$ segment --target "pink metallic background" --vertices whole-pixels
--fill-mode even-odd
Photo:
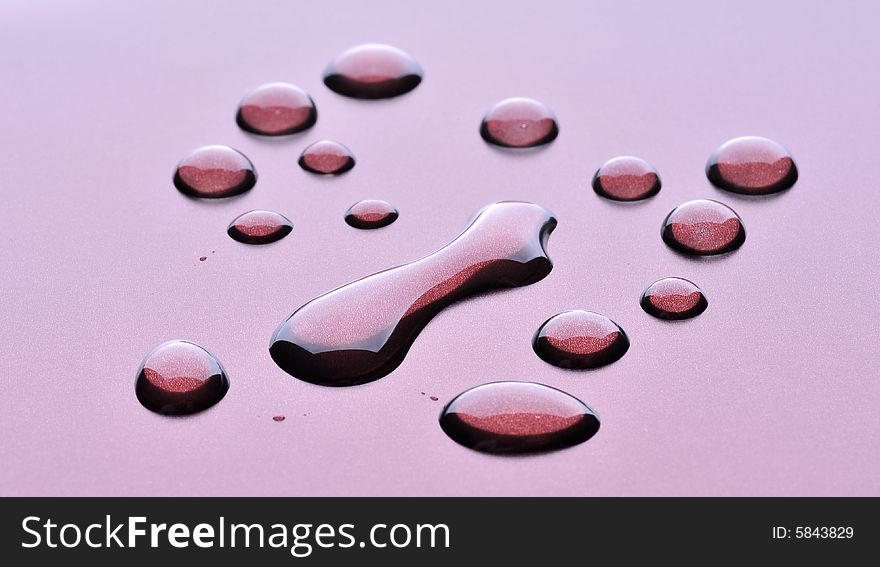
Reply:
[[[21,2],[0,4],[0,188],[3,198],[0,244],[3,324],[0,328],[0,495],[880,495],[877,266],[880,105],[878,8],[867,2],[405,2]],[[272,331],[292,310],[316,295],[369,273],[420,257],[454,238],[477,208],[506,198],[533,201],[554,210],[560,221],[547,246],[556,268],[543,282],[458,303],[430,323],[396,372],[376,382],[344,390],[315,386],[293,379],[273,364],[267,349]],[[447,439],[436,422],[442,403],[471,386],[497,380],[531,380],[558,387],[582,399],[602,416],[600,433],[581,446],[537,457],[503,458],[472,452]],[[230,375],[231,391],[215,408],[186,418],[166,418],[144,409],[134,396],[134,374],[147,351],[172,337],[196,341],[218,356]],[[572,372],[549,366],[532,353],[530,338],[542,320],[565,309],[591,309],[615,319],[630,335],[632,348],[620,361],[596,371]],[[728,194],[711,187],[702,171],[707,157],[722,142],[740,135],[765,135],[785,145],[797,159],[801,178],[789,193],[757,199]],[[332,93],[320,82],[324,65],[342,49],[369,41],[389,43],[410,52],[426,70],[424,81],[413,93],[387,101],[354,101]],[[742,215],[749,236],[741,250],[723,258],[693,259],[673,253],[660,239],[660,222],[673,207],[694,197],[720,199]],[[183,197],[170,182],[177,159],[204,144],[231,144],[253,159],[260,177],[251,193],[221,202],[200,202]],[[263,139],[245,134],[235,125],[236,104],[248,90],[269,81],[289,81],[310,91],[319,109],[317,127],[288,139]],[[546,148],[520,154],[488,146],[477,133],[481,116],[497,100],[523,95],[544,101],[559,116],[561,136]],[[647,203],[623,204],[602,200],[590,189],[590,177],[602,161],[624,153],[643,157],[659,168],[664,189]],[[673,324],[647,316],[638,305],[644,287],[664,276],[686,277],[704,289],[710,308],[697,319]],[[293,234],[267,247],[245,246],[225,235],[229,220],[255,207],[277,210],[294,221]],[[304,146],[325,137],[352,147],[359,164],[339,179],[310,176],[295,163]],[[363,198],[387,199],[402,212],[398,222],[376,232],[354,230],[342,221],[347,207]]]

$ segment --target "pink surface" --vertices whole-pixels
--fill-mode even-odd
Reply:
[[[880,51],[876,8],[863,3],[829,6],[822,2],[548,3],[126,2],[16,2],[0,5],[2,256],[0,495],[668,495],[880,495],[877,257],[880,170],[876,166],[880,84],[874,71]],[[269,359],[268,341],[277,324],[308,299],[348,281],[422,256],[453,238],[477,209],[497,200],[530,200],[555,211],[560,223],[547,244],[556,269],[538,284],[465,301],[444,311],[426,327],[399,369],[375,383],[342,389],[314,386],[288,376]],[[513,459],[475,453],[447,439],[436,420],[443,403],[469,387],[496,380],[529,380],[558,387],[580,398],[602,417],[601,431],[584,445],[546,455]],[[230,376],[230,393],[216,406],[192,417],[168,418],[145,410],[134,397],[134,373],[149,350],[173,337],[195,341],[219,357]],[[550,366],[534,356],[529,341],[542,320],[567,308],[599,311],[621,324],[633,344],[621,361],[595,371],[572,372]],[[801,179],[786,193],[759,199],[723,193],[705,180],[705,160],[720,143],[739,135],[764,135],[785,145],[797,160]],[[340,51],[371,40],[395,45],[416,57],[426,77],[415,91],[390,101],[357,101],[331,93],[321,82],[322,68]],[[740,213],[749,235],[743,248],[724,258],[692,259],[673,252],[660,240],[660,222],[673,207],[696,197],[722,200]],[[206,144],[230,144],[253,159],[260,177],[252,192],[221,202],[199,202],[182,196],[171,183],[173,167],[190,150]],[[262,139],[243,133],[234,121],[241,96],[269,81],[290,81],[313,95],[320,114],[315,128],[286,139]],[[518,154],[489,146],[477,134],[481,117],[494,103],[515,95],[545,102],[559,117],[560,138],[544,148]],[[616,155],[638,155],[656,166],[664,182],[660,194],[644,203],[622,204],[602,200],[589,186],[596,167]],[[666,275],[688,278],[705,291],[710,307],[694,320],[672,323],[649,317],[638,305],[643,288]],[[294,221],[294,233],[275,244],[255,248],[231,240],[224,229],[239,213],[258,208],[276,210]],[[308,175],[295,162],[305,145],[326,137],[351,146],[359,165],[343,177]],[[347,207],[363,198],[387,199],[400,209],[399,221],[378,231],[358,231],[342,222]]]

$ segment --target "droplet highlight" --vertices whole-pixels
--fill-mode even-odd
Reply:
[[[412,56],[398,48],[381,44],[364,44],[346,50],[329,63],[324,72],[324,84],[338,94],[359,99],[381,99],[394,97],[410,92],[420,84],[424,74],[421,67]]]
[[[514,148],[525,148],[538,146],[552,142],[558,135],[559,130],[556,118],[552,111],[542,103],[528,98],[510,98],[500,102],[490,109],[483,119],[480,128],[480,133],[485,141],[495,145]]]
[[[303,131],[313,126],[317,119],[317,111],[313,100],[302,88],[286,83],[277,82],[262,85],[245,96],[240,103],[236,118],[239,127],[248,132],[266,136],[283,136]]]
[[[516,454],[540,452],[561,449],[582,443],[593,437],[599,430],[600,422],[596,413],[580,400],[560,390],[540,384],[528,382],[495,382],[475,387],[460,394],[445,406],[440,417],[440,427],[452,440],[471,449],[492,454]]]
[[[422,259],[368,276],[325,294],[305,304],[279,325],[271,340],[270,353],[277,365],[295,377],[308,382],[329,386],[349,386],[369,382],[385,376],[398,366],[425,325],[446,306],[467,296],[492,289],[525,286],[543,279],[552,271],[552,263],[545,251],[546,241],[557,223],[552,213],[537,205],[520,202],[499,202],[480,210],[465,230],[447,245]]]
[[[352,227],[360,229],[374,229],[384,227],[394,222],[399,216],[398,210],[394,206],[387,202],[382,200],[362,200],[350,207],[345,215],[345,222]]]
[[[640,304],[644,311],[657,318],[668,320],[681,320],[696,317],[705,311],[708,306],[708,302],[701,290],[692,282],[683,278],[672,277],[662,279],[650,285],[641,296]]]
[[[629,340],[623,329],[608,317],[589,311],[573,310],[560,313],[550,318],[540,326],[533,339],[533,349],[542,360],[557,367],[569,369],[590,369],[610,364],[620,359],[629,349]]]
[[[745,242],[746,234],[741,218],[728,206],[713,200],[694,200],[683,204],[671,211],[664,221],[661,236],[668,246],[683,253],[694,255],[713,255],[726,253],[737,249]]]
[[[135,388],[137,398],[143,406],[152,411],[166,415],[182,415],[195,413],[211,407],[224,397],[229,387],[228,378],[218,359],[202,347],[188,341],[174,340],[159,345],[147,355],[138,371]]]
[[[243,193],[251,189],[256,184],[256,172],[252,163],[244,154],[228,146],[214,145],[199,148],[181,160],[177,166],[173,179],[175,187],[181,192],[192,197],[207,198],[225,198]]]
[[[345,173],[353,168],[355,164],[355,159],[350,149],[338,142],[327,140],[323,140],[312,144],[303,151],[299,159],[299,164],[303,169],[312,173],[328,175]]]
[[[228,227],[227,232],[231,238],[241,243],[258,245],[276,242],[291,233],[293,226],[290,220],[277,212],[264,210],[254,210],[242,214],[232,221]]]
[[[788,189],[798,180],[798,170],[792,155],[782,146],[776,142],[767,138],[750,136],[732,139],[721,146],[710,156],[706,166],[707,178],[717,187],[735,193],[750,195],[762,195],[774,193]]]
[[[640,158],[628,156],[622,156],[607,161],[598,169],[593,178],[592,185],[595,192],[601,196],[615,201],[636,201],[646,199],[655,195],[660,191],[661,181],[658,173],[652,165]]]

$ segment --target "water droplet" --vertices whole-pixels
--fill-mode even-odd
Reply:
[[[268,244],[282,239],[292,231],[293,227],[291,221],[281,214],[272,211],[262,210],[255,210],[242,214],[232,221],[228,227],[227,232],[233,239],[246,244]]]
[[[777,142],[761,137],[740,137],[726,142],[711,155],[706,166],[707,177],[717,187],[736,193],[751,195],[760,195],[778,192],[790,188],[798,179],[798,171],[792,155]]]
[[[439,398],[437,396],[433,396],[433,395],[429,397],[430,400],[435,401],[439,401]]]
[[[256,184],[256,172],[252,163],[244,154],[228,146],[213,145],[199,148],[180,161],[175,172],[173,180],[177,189],[186,195],[203,198],[220,198],[234,196],[250,190]]]
[[[707,301],[701,290],[694,283],[682,278],[671,277],[662,279],[654,283],[645,290],[639,303],[647,313],[657,318],[669,320],[679,320],[695,317],[705,311],[708,305]]]
[[[667,245],[681,252],[696,255],[712,255],[725,253],[737,249],[744,243],[746,236],[744,227],[740,218],[732,209],[721,203],[710,200],[694,200],[683,204],[671,211],[664,221],[662,236]]]
[[[186,341],[174,340],[161,344],[146,356],[138,372],[135,389],[138,400],[147,408],[160,414],[171,415],[191,414],[211,407],[224,397],[229,387],[229,381],[218,359],[196,344]]]
[[[493,204],[479,211],[465,231],[443,248],[419,260],[360,279],[314,299],[298,309],[278,327],[272,338],[270,353],[275,362],[288,373],[305,381],[328,386],[347,386],[369,382],[387,375],[402,362],[410,346],[427,323],[446,306],[461,298],[490,289],[523,286],[537,282],[551,272],[552,264],[545,251],[546,240],[556,224],[556,219],[544,208],[530,203],[503,202]]]
[[[207,260],[207,256],[202,256],[198,259],[202,262],[203,262]]]
[[[599,419],[595,412],[578,399],[560,390],[536,383],[524,382],[495,382],[475,387],[457,396],[443,409],[440,419],[441,428],[452,439],[458,443],[474,450],[490,453],[523,453],[547,451],[573,446],[588,440],[596,434],[600,426]]]
[[[502,101],[495,105],[483,118],[480,129],[480,133],[484,140],[492,144],[506,147],[521,148],[533,147],[549,143],[557,137],[559,131],[556,117],[550,109],[540,102],[526,98],[511,98]]]
[[[278,415],[271,418],[276,422],[281,422],[285,421],[286,417],[282,415]]]
[[[299,159],[300,166],[307,171],[319,174],[340,174],[351,170],[355,164],[355,159],[350,149],[343,145],[334,141],[323,140],[312,144],[304,150]]]
[[[317,119],[317,110],[311,97],[303,89],[290,84],[277,82],[263,85],[246,95],[240,103],[236,119],[238,124],[243,130],[256,134],[270,136],[280,136],[300,132],[313,126]]]
[[[647,162],[637,157],[625,156],[612,159],[604,163],[597,171],[593,178],[592,185],[596,193],[609,199],[620,201],[633,201],[645,199],[654,196],[660,191],[661,183],[657,170]]]
[[[407,93],[419,85],[423,76],[423,70],[413,57],[398,48],[381,44],[364,44],[349,49],[338,55],[324,70],[324,84],[338,94],[359,99],[379,99],[395,97]]]
[[[560,313],[550,318],[540,326],[533,339],[533,349],[541,359],[555,366],[570,369],[584,369],[600,367],[618,361],[629,350],[629,340],[622,328],[609,318],[593,312],[578,310],[573,310]]]
[[[354,228],[365,229],[374,229],[383,227],[392,223],[398,218],[399,214],[396,208],[388,202],[381,200],[362,200],[349,208],[345,215],[345,222]]]

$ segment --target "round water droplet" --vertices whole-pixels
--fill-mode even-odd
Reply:
[[[696,255],[712,255],[725,253],[737,249],[744,243],[746,236],[744,227],[740,218],[732,209],[721,203],[710,200],[694,200],[683,204],[671,211],[664,221],[662,236],[667,245],[681,252]]]
[[[708,303],[702,291],[693,283],[681,278],[672,277],[662,279],[654,283],[645,290],[639,303],[647,313],[657,318],[669,320],[678,320],[691,318],[701,314],[707,308]]]
[[[179,162],[173,178],[174,184],[179,191],[190,196],[204,198],[220,198],[234,196],[250,190],[256,184],[256,172],[252,163],[244,154],[227,146],[213,145],[199,148]]]
[[[584,369],[600,367],[618,361],[629,350],[629,340],[624,331],[612,320],[602,315],[592,312],[580,310],[573,310],[560,313],[550,318],[540,326],[533,339],[533,349],[542,360],[558,367],[572,369]]]
[[[312,144],[304,150],[299,159],[300,166],[307,171],[318,174],[340,174],[351,170],[355,164],[355,159],[350,149],[343,145],[334,141],[323,140]]]
[[[447,404],[441,413],[440,426],[449,437],[458,443],[472,449],[489,453],[518,453],[539,452],[569,447],[583,442],[594,436],[600,425],[598,417],[591,409],[578,399],[564,392],[541,384],[526,382],[496,382],[475,387],[462,393]]]
[[[349,49],[338,55],[324,70],[324,84],[338,94],[359,99],[379,99],[395,97],[407,93],[420,84],[423,76],[423,70],[413,57],[398,48],[381,44],[364,44]]]
[[[647,162],[637,157],[625,156],[612,159],[604,163],[597,171],[593,178],[592,185],[596,193],[609,199],[620,201],[633,201],[645,199],[654,196],[660,191],[661,183],[657,170]]]
[[[798,171],[792,155],[777,142],[761,137],[741,137],[726,142],[711,155],[706,166],[707,177],[715,186],[732,192],[750,195],[760,195],[778,192],[790,188],[798,179]]]
[[[281,214],[272,211],[262,210],[254,210],[241,215],[231,222],[227,231],[230,237],[245,244],[266,244],[274,242],[283,238],[291,232],[293,228],[291,221]]]
[[[365,229],[374,229],[383,227],[392,223],[398,218],[399,214],[396,208],[388,202],[381,200],[362,200],[349,208],[345,215],[345,222],[354,228]]]
[[[557,136],[559,131],[556,117],[550,109],[540,102],[526,98],[511,98],[502,101],[495,105],[483,118],[480,129],[480,133],[484,140],[492,144],[506,147],[523,148],[538,146],[553,141]]]
[[[269,136],[279,136],[297,133],[313,126],[317,119],[317,110],[311,97],[303,89],[290,84],[277,82],[263,85],[246,95],[240,103],[237,115],[237,123],[244,130],[252,133]]]
[[[182,415],[198,412],[214,405],[224,397],[229,387],[229,381],[218,359],[196,344],[180,340],[174,340],[161,344],[146,356],[138,372],[135,389],[138,400],[147,408],[158,413],[168,415]]]
[[[273,416],[273,421],[278,422],[282,422],[286,420],[285,416],[281,415],[276,415],[278,416]]]

